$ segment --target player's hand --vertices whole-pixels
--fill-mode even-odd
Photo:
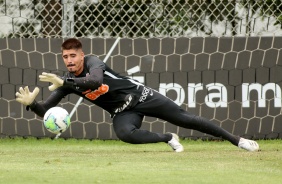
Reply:
[[[34,92],[30,92],[28,86],[27,86],[23,88],[21,87],[19,88],[19,92],[16,92],[16,101],[17,101],[22,104],[27,106],[31,104],[35,99],[39,92],[39,88],[37,87],[32,91]]]
[[[52,91],[53,91],[59,87],[63,85],[64,81],[56,75],[55,74],[43,72],[40,76],[39,74],[39,77],[40,81],[47,82],[53,83],[51,84],[53,85],[49,86],[49,90]]]

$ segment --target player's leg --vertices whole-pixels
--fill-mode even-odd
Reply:
[[[124,111],[115,115],[113,119],[113,127],[116,134],[119,139],[125,142],[135,144],[152,143],[163,142],[167,142],[171,140],[173,135],[169,134],[163,134],[155,133],[145,130],[141,130],[140,128],[142,124],[142,121],[144,116],[141,114],[135,112],[129,111]]]
[[[175,152],[181,152],[184,150],[182,145],[179,142],[178,136],[176,134],[170,133],[163,134],[150,132],[150,131],[140,129],[144,115],[141,114],[136,112],[130,111],[123,111],[123,112],[116,114],[113,119],[113,124],[114,130],[118,138],[123,141],[128,143],[137,144],[154,143],[161,142],[165,142],[169,144]]]
[[[172,101],[166,97],[155,91],[153,91],[153,95],[151,96],[148,95],[145,101],[138,104],[133,110],[138,111],[145,115],[160,118],[169,122],[173,124],[184,128],[196,130],[205,133],[218,137],[222,138],[229,141],[234,145],[240,147],[239,142],[243,140],[239,137],[234,135],[230,133],[224,129],[218,126],[209,120],[205,118],[192,114],[184,110]],[[253,141],[247,142],[245,141],[244,147],[241,148],[245,149],[250,150],[250,148],[246,148],[246,146],[251,145],[256,143]],[[253,147],[256,148],[255,144]]]

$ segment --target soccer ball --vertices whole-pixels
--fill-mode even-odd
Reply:
[[[44,115],[43,123],[46,129],[52,133],[57,134],[64,132],[70,125],[70,118],[69,114],[64,108],[58,107],[52,107],[54,108],[50,108]]]

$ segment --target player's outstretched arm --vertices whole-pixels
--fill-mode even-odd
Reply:
[[[40,76],[39,74],[39,80],[43,82],[49,82],[53,84],[49,86],[49,90],[52,91],[53,91],[62,86],[71,86],[75,87],[76,86],[87,89],[93,89],[91,90],[97,89],[102,85],[103,77],[103,69],[99,68],[93,68],[95,69],[90,69],[91,71],[89,75],[88,73],[85,77],[65,78],[63,79],[56,75],[55,74],[43,72]]]
[[[35,99],[39,92],[39,88],[37,86],[31,93],[28,86],[27,86],[23,88],[21,87],[19,88],[19,92],[16,92],[16,101],[17,101],[22,104],[27,106],[33,103]]]
[[[39,77],[40,81],[47,82],[53,83],[51,84],[53,85],[49,86],[49,90],[52,91],[53,91],[64,84],[64,82],[61,78],[54,74],[50,73],[43,72],[40,76],[39,74]]]

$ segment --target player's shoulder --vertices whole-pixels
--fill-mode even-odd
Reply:
[[[87,55],[84,57],[84,61],[87,62],[102,62],[97,56],[93,55]]]
[[[104,70],[105,68],[105,63],[98,58],[98,57],[91,55],[87,55],[86,57],[85,55],[84,62],[84,66],[89,72],[91,69],[100,68]]]

